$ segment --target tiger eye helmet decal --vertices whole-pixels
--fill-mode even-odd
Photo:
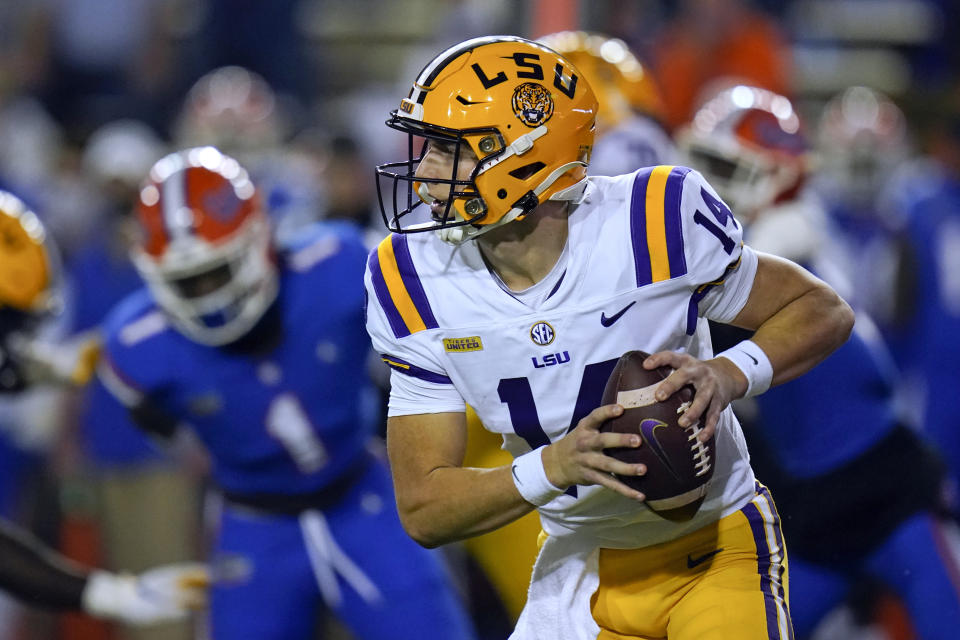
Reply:
[[[426,65],[403,100],[385,124],[408,135],[408,159],[377,166],[377,188],[386,227],[397,233],[436,230],[443,239],[456,244],[513,220],[521,219],[545,200],[576,200],[582,190],[594,137],[597,101],[591,88],[574,66],[547,46],[511,35],[471,39],[445,50]],[[449,178],[416,177],[416,170],[431,142],[448,147],[456,160],[469,150],[479,159],[469,176],[457,176],[457,161]],[[427,193],[427,185],[443,185],[441,205],[428,217],[426,203],[437,201]]]
[[[524,83],[517,86],[512,99],[512,104],[514,112],[523,123],[532,128],[546,123],[553,114],[554,102],[550,92],[540,85],[535,83]]]

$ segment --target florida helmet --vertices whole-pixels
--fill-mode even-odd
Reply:
[[[210,345],[222,345],[241,338],[255,325],[276,297],[278,286],[277,268],[273,257],[270,228],[257,191],[246,172],[236,160],[211,147],[196,147],[168,155],[154,165],[140,191],[138,212],[142,238],[132,251],[133,262],[158,303],[181,332],[194,341]]]
[[[408,159],[379,165],[376,170],[379,201],[386,226],[395,233],[434,230],[447,242],[459,243],[510,221],[521,219],[541,203],[550,200],[575,200],[582,191],[594,135],[598,100],[580,72],[560,54],[541,44],[514,36],[492,36],[468,40],[444,51],[424,67],[407,95],[385,124],[408,135]],[[416,171],[431,141],[451,145],[454,161],[450,177],[417,177]],[[410,214],[422,204],[436,201],[428,192],[428,182],[447,190],[446,204],[425,223],[410,223]],[[468,177],[458,176],[458,160],[461,149],[470,149],[479,161]]]
[[[762,209],[795,193],[807,178],[812,165],[812,154],[798,115],[789,99],[766,89],[737,84],[720,92],[698,109],[691,123],[678,132],[678,147],[688,163],[702,173],[735,213],[749,220]]]
[[[236,156],[274,147],[285,138],[287,122],[282,113],[277,95],[264,77],[243,67],[231,65],[214,69],[198,79],[188,92],[174,125],[174,138],[180,147],[211,145]]]
[[[871,205],[896,168],[909,156],[910,146],[905,114],[889,97],[880,92],[864,86],[855,86],[846,89],[829,100],[824,107],[818,124],[817,147],[822,159],[823,179],[831,195],[847,201],[851,204]]]

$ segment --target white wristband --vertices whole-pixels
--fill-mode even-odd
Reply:
[[[542,453],[546,446],[544,445],[514,459],[512,466],[512,471],[514,483],[522,497],[528,502],[537,506],[543,506],[564,493],[564,490],[556,487],[550,482],[546,475],[542,460]]]
[[[761,394],[769,388],[773,377],[772,365],[763,350],[751,340],[745,340],[716,355],[716,357],[723,357],[731,361],[746,377],[748,385],[744,398]]]

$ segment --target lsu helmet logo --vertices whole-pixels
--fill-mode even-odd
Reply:
[[[512,97],[512,107],[514,112],[521,121],[529,127],[534,128],[546,123],[554,113],[554,101],[549,91],[539,84],[530,82],[526,82],[517,86]]]

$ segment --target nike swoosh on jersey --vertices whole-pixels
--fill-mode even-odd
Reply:
[[[612,316],[608,317],[602,311],[600,322],[603,327],[609,327],[619,320],[637,301],[633,301]]]
[[[691,569],[697,567],[721,552],[724,548],[719,548],[695,558],[688,554],[687,559],[687,567]]]

